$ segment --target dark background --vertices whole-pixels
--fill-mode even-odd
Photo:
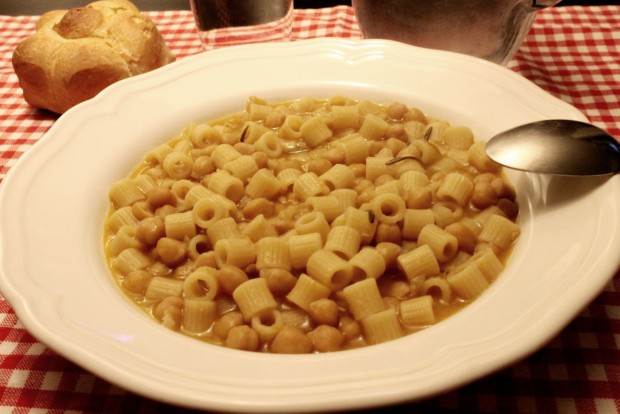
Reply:
[[[87,4],[94,0],[0,0],[0,15],[39,15],[47,11],[55,9],[64,9]],[[189,0],[132,0],[139,9],[144,11],[153,10],[182,10],[189,9]],[[336,5],[351,5],[351,0],[295,0],[295,7],[300,9],[305,8],[313,8],[328,7]],[[620,0],[562,0],[559,6],[566,5],[588,5],[619,4]],[[424,1],[433,1],[431,0],[421,0]]]

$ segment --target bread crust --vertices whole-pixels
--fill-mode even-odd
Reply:
[[[174,60],[174,56],[169,50],[154,23],[127,0],[103,0],[91,3],[84,7],[51,11],[42,15],[37,24],[35,33],[21,42],[13,52],[12,62],[26,101],[32,106],[49,110],[61,114],[77,104],[93,97],[106,87],[120,80],[164,66]]]

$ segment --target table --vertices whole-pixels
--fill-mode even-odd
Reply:
[[[620,412],[620,271],[598,297],[570,324],[546,346],[526,359],[462,388],[418,403],[391,407],[394,411],[412,413],[425,411],[499,413],[616,413]],[[620,6],[569,6],[544,10],[539,13],[527,38],[509,67],[557,97],[570,103],[585,113],[593,123],[620,137]],[[10,305],[0,295],[0,412],[30,413],[93,412],[184,412],[188,410],[159,403],[125,391],[95,376],[63,358],[32,337],[20,323]],[[0,181],[5,176],[16,160],[38,141],[56,120],[55,115],[31,109],[24,101],[10,62],[12,51],[19,41],[33,32],[37,16],[0,16]],[[294,39],[317,37],[362,38],[352,10],[346,5],[331,8],[295,10]],[[156,22],[169,46],[180,59],[202,51],[190,12],[177,10],[146,13]]]

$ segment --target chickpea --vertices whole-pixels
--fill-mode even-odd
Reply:
[[[395,178],[388,174],[383,174],[376,178],[374,183],[375,187],[378,187],[391,181],[395,180]]]
[[[396,139],[405,144],[408,138],[405,131],[405,126],[402,124],[395,124],[389,126],[385,134],[387,138],[392,139]]]
[[[339,319],[339,309],[337,303],[331,299],[323,298],[310,303],[308,313],[313,322],[318,325],[322,325],[337,326]]]
[[[152,274],[145,270],[136,270],[131,272],[124,278],[122,282],[122,286],[130,292],[137,294],[144,295],[149,283],[153,276]]]
[[[147,203],[151,209],[156,209],[165,205],[174,203],[174,197],[170,189],[163,187],[156,187],[147,192]]]
[[[301,217],[306,214],[312,212],[313,210],[312,206],[309,205],[305,203],[303,203],[296,206],[295,206],[293,211],[294,211],[293,219],[296,221]]]
[[[183,299],[175,296],[170,296],[163,299],[153,307],[153,314],[157,319],[161,319],[165,311],[170,307],[175,307],[181,309],[183,305]]]
[[[204,155],[208,155],[210,156],[217,147],[220,144],[214,143],[210,144],[209,144],[202,148],[202,154]]]
[[[362,163],[355,163],[348,166],[353,172],[355,177],[357,178],[361,178],[365,177],[366,171],[366,165]]]
[[[172,274],[172,269],[164,264],[160,262],[155,262],[146,269],[151,275],[156,276],[166,276]]]
[[[261,151],[257,151],[252,154],[251,155],[254,160],[259,168],[266,168],[268,164],[268,155]]]
[[[396,266],[396,260],[401,251],[401,247],[400,244],[389,242],[379,242],[375,248],[383,257],[385,261],[386,267],[387,269],[392,268]]]
[[[156,217],[147,218],[141,221],[138,225],[136,229],[136,238],[140,241],[150,246],[155,246],[160,239],[165,236],[165,231],[164,220],[160,217],[156,216]]]
[[[397,224],[378,223],[374,238],[376,243],[388,242],[398,244],[400,244],[402,240],[402,236],[400,228]]]
[[[185,279],[188,276],[197,268],[194,261],[190,260],[187,260],[186,262],[178,266],[174,269],[173,274],[175,278]]]
[[[357,206],[361,206],[368,203],[373,199],[375,195],[374,188],[363,191],[363,192],[358,195],[356,199],[356,204]]]
[[[259,270],[259,277],[260,277],[266,280],[270,291],[277,296],[286,294],[293,288],[296,283],[297,279],[292,273],[284,269],[272,268],[267,268]]]
[[[199,179],[205,176],[214,172],[215,170],[215,166],[210,156],[206,155],[203,155],[195,159],[192,169],[191,177]]]
[[[283,218],[279,216],[271,220],[271,224],[276,231],[280,234],[286,233],[294,228],[294,222],[291,220]]]
[[[304,331],[296,327],[285,325],[276,335],[273,340],[270,347],[272,352],[280,354],[294,354],[311,353],[313,350],[313,345],[312,341]]]
[[[444,180],[446,176],[446,172],[442,171],[431,172],[433,171],[431,170],[428,171],[432,173],[429,179],[431,182],[432,183],[438,183]]]
[[[280,209],[277,215],[277,218],[282,221],[286,221],[290,223],[291,227],[293,227],[295,223],[294,224],[295,219],[294,219],[296,212],[296,206],[292,205],[288,205]]]
[[[313,172],[319,176],[326,172],[332,167],[332,163],[328,159],[322,158],[317,158],[319,159],[314,159],[307,162],[306,166],[308,172]]]
[[[247,274],[249,279],[250,278],[258,277],[258,270],[255,263],[252,263],[248,265],[242,270]]]
[[[373,182],[367,179],[362,179],[355,185],[354,190],[359,194],[361,194],[366,191],[370,190],[374,190],[374,186]]]
[[[280,173],[283,169],[292,168],[302,170],[302,165],[303,165],[301,161],[296,159],[269,159],[267,165],[276,175]]]
[[[519,212],[519,208],[516,202],[506,198],[502,198],[498,201],[497,205],[506,215],[509,219],[513,220],[517,217]]]
[[[349,342],[357,338],[362,334],[362,330],[360,324],[352,318],[348,316],[343,316],[339,322],[339,329],[344,335],[348,343]]]
[[[153,316],[161,322],[166,327],[173,330],[178,330],[180,326],[182,315],[183,299],[171,296],[165,298],[153,307]]]
[[[145,200],[135,202],[131,205],[131,209],[133,216],[137,218],[138,220],[142,220],[149,217],[152,217],[153,215],[148,204]]]
[[[156,246],[156,251],[161,261],[167,265],[173,267],[183,262],[187,256],[187,247],[185,243],[168,237],[163,237],[158,240]]]
[[[390,104],[386,110],[387,115],[394,120],[399,120],[403,118],[408,111],[408,109],[406,105],[402,103],[397,102],[393,102],[395,103]]]
[[[316,101],[312,98],[307,96],[302,98],[291,103],[290,108],[294,111],[298,113],[309,113],[313,111],[317,106]]]
[[[164,217],[170,214],[173,214],[177,212],[176,208],[172,205],[165,205],[163,206],[158,208],[155,212],[156,216],[160,217]]]
[[[410,108],[403,116],[403,120],[408,121],[417,121],[427,125],[428,122],[426,116],[420,109],[416,108]]]
[[[386,297],[389,296],[397,299],[402,300],[406,299],[411,293],[411,285],[407,282],[403,280],[392,278],[387,279],[382,279],[380,285],[379,283],[379,288],[382,296]]]
[[[308,336],[311,340],[315,349],[320,352],[331,352],[340,350],[346,341],[345,335],[336,328],[332,326],[325,325],[321,325],[308,333]]]
[[[203,253],[202,253],[196,258],[195,263],[196,267],[208,266],[211,267],[215,268],[217,267],[217,263],[215,257],[215,252],[213,251],[208,251]]]
[[[223,292],[229,295],[232,295],[232,292],[242,283],[248,280],[248,275],[241,269],[235,266],[230,265],[226,265],[221,268],[216,270],[215,275],[218,281],[219,285]]]
[[[485,208],[495,204],[498,202],[498,197],[491,183],[485,182],[477,182],[474,186],[471,197],[471,202],[473,206],[479,209],[485,209]]]
[[[415,187],[410,189],[406,195],[405,199],[407,208],[414,209],[422,209],[431,208],[433,199],[432,193],[430,189],[426,187]]]
[[[489,183],[495,179],[496,177],[494,174],[490,173],[483,173],[474,177],[474,183],[483,182]]]
[[[332,164],[333,165],[339,163],[344,163],[345,156],[343,152],[340,148],[330,148],[323,153],[323,158],[329,160]]]
[[[231,328],[225,340],[225,346],[234,349],[250,351],[258,351],[259,339],[257,332],[248,326],[246,325],[239,325]]]
[[[266,127],[271,128],[277,128],[282,126],[286,118],[286,114],[279,110],[274,110],[269,113],[266,117],[264,122]]]
[[[261,214],[262,214],[267,218],[275,216],[275,207],[273,202],[268,200],[265,198],[257,198],[249,201],[242,209],[243,216],[247,219],[252,219]]]
[[[470,228],[459,222],[448,225],[445,228],[445,230],[457,238],[459,249],[471,254],[473,254],[477,241],[476,235]]]
[[[498,177],[491,181],[491,185],[498,197],[499,198],[505,198],[511,200],[515,200],[516,196],[514,188],[510,185],[506,183],[503,179]]]
[[[227,337],[230,331],[233,327],[243,325],[244,321],[242,314],[238,311],[231,311],[224,314],[215,321],[213,326],[213,330],[214,334],[223,339]]]

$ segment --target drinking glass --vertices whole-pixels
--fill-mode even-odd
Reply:
[[[294,7],[293,0],[190,0],[191,9],[205,50],[210,50],[218,47],[249,43],[254,43],[274,41],[287,41],[291,39]]]

